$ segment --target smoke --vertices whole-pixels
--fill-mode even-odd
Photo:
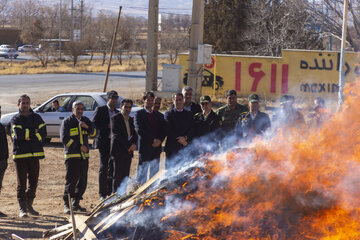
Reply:
[[[198,238],[227,239],[251,238],[298,239],[332,237],[346,239],[349,235],[354,239],[360,238],[360,215],[357,210],[360,206],[360,137],[360,113],[357,109],[357,105],[360,100],[360,82],[348,86],[346,92],[348,96],[341,111],[337,112],[320,128],[311,128],[306,125],[288,127],[284,118],[281,125],[275,124],[262,135],[253,139],[251,143],[241,141],[235,132],[220,140],[218,132],[198,139],[174,156],[171,167],[163,178],[147,192],[151,192],[158,189],[158,193],[139,212],[140,207],[136,207],[117,222],[118,226],[139,226],[149,229],[157,229],[162,232],[174,229]]]

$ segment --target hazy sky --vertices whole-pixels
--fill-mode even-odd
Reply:
[[[119,6],[123,6],[122,13],[129,15],[136,15],[147,16],[148,4],[149,0],[84,0],[85,5],[91,6],[95,12],[102,10],[107,10],[111,11],[118,12]],[[163,14],[169,13],[182,14],[186,14],[191,15],[192,3],[193,0],[159,0],[159,12]],[[60,1],[58,0],[44,0],[53,3]],[[75,5],[79,4],[80,0],[73,0]],[[64,2],[70,2],[70,0],[61,0]]]

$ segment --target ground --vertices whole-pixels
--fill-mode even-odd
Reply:
[[[43,231],[68,223],[68,215],[63,214],[63,202],[62,197],[64,189],[65,179],[65,168],[63,148],[58,139],[53,139],[52,142],[45,146],[45,159],[40,160],[40,173],[37,194],[33,206],[35,210],[39,211],[40,216],[30,216],[27,218],[18,218],[19,208],[16,197],[16,189],[17,183],[15,165],[11,156],[8,161],[9,164],[3,182],[3,188],[0,198],[1,200],[0,211],[8,215],[8,217],[0,218],[0,239],[12,239],[10,234],[15,234],[23,238],[30,239],[37,239],[42,237]],[[99,157],[98,149],[91,149],[90,154],[87,189],[84,195],[84,199],[80,204],[89,210],[99,204],[98,185]],[[137,158],[134,156],[131,175],[135,173],[137,165]],[[11,144],[8,148],[11,149]]]

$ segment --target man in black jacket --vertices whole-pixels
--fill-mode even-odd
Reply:
[[[1,194],[2,183],[5,171],[7,168],[8,164],[7,160],[8,161],[9,154],[8,153],[8,144],[5,129],[3,125],[1,123],[0,126],[0,192]],[[0,217],[6,217],[6,214],[0,212]],[[1,117],[1,105],[0,107],[0,119]]]
[[[123,99],[121,103],[121,112],[114,115],[111,119],[111,144],[110,155],[112,159],[114,167],[113,180],[113,192],[116,192],[121,183],[125,178],[129,176],[133,152],[136,148],[136,145],[138,137],[135,130],[134,121],[129,115],[131,111],[133,104],[132,100],[128,99]]]
[[[96,108],[93,117],[93,122],[98,132],[94,140],[93,145],[94,147],[99,149],[100,158],[99,181],[99,189],[100,201],[104,200],[107,196],[111,194],[112,190],[112,180],[113,168],[112,163],[110,160],[110,142],[111,138],[110,133],[110,118],[120,111],[115,108],[119,97],[116,91],[112,90],[107,93],[107,105],[101,106]]]
[[[160,114],[153,111],[152,109],[154,102],[155,96],[153,92],[148,92],[143,96],[144,104],[144,108],[136,112],[135,117],[135,127],[138,134],[139,165],[138,170],[138,174],[137,178],[140,183],[144,183],[147,179],[147,171],[150,166],[150,178],[157,173],[159,169],[159,165],[161,150],[161,145],[166,135],[163,126]]]
[[[184,109],[184,99],[182,93],[176,93],[173,97],[173,103],[175,107],[165,113],[165,119],[167,130],[167,138],[165,146],[166,158],[166,169],[169,169],[170,165],[171,157],[186,146],[187,146],[189,142],[192,138],[194,129],[193,116],[192,112],[190,112]]]
[[[195,137],[200,137],[208,134],[217,130],[221,124],[221,120],[219,116],[212,110],[212,104],[210,96],[201,96],[200,101],[202,112],[195,114],[194,119],[194,133]]]
[[[66,180],[63,198],[64,202],[64,213],[69,214],[70,212],[68,195],[69,193],[72,200],[72,204],[74,211],[86,212],[85,208],[81,207],[79,203],[87,187],[87,177],[89,161],[89,151],[88,136],[94,137],[96,134],[96,130],[93,123],[87,117],[83,116],[84,108],[84,104],[78,100],[72,104],[72,112],[73,114],[66,118],[62,123],[60,131],[60,138],[65,148]]]
[[[256,94],[251,94],[248,98],[250,111],[241,115],[238,120],[236,127],[236,131],[240,138],[245,138],[246,140],[250,140],[256,136],[256,135],[260,135],[264,133],[267,129],[271,127],[271,123],[268,114],[264,113],[259,110],[260,106],[259,105],[259,96]]]
[[[45,158],[42,141],[47,136],[46,126],[40,115],[34,113],[30,107],[30,97],[26,95],[22,95],[18,100],[19,113],[14,116],[11,120],[11,129],[13,145],[13,157],[15,164],[17,175],[18,184],[17,187],[17,196],[20,207],[19,217],[26,217],[28,212],[33,215],[39,215],[39,213],[33,209],[32,205],[35,197],[38,181],[40,165],[39,164],[39,159]],[[26,190],[27,182],[27,178],[29,182],[28,188]]]

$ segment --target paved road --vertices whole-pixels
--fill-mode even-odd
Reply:
[[[19,57],[18,55],[17,59],[12,59],[1,57],[0,56],[0,61],[4,61],[8,62],[12,61],[17,62],[22,62],[30,60],[37,60],[37,58],[28,53],[19,53]],[[88,60],[90,59],[90,55],[81,55],[80,57],[79,55],[79,60]],[[94,55],[93,58],[93,60],[102,60],[104,56],[100,55]],[[170,56],[166,54],[165,54],[157,56],[160,58],[167,58]],[[66,57],[65,58],[70,61],[72,60],[71,56],[65,55],[67,56],[62,55],[62,58]],[[134,55],[133,58],[134,59],[138,59],[142,57],[138,55]],[[123,59],[127,59],[128,57],[127,55],[123,55],[122,57]],[[58,54],[57,56],[51,57],[49,58],[51,59],[55,58],[58,59]],[[112,60],[116,60],[116,56],[114,54]],[[109,54],[107,54],[106,58],[108,61],[109,57]],[[146,54],[144,57],[146,58]]]
[[[105,78],[105,73],[81,73],[79,74],[46,74],[24,75],[0,75],[0,103],[3,113],[12,112],[17,110],[16,102],[19,96],[23,94],[28,94],[32,100],[32,106],[39,104],[57,94],[68,92],[101,91],[103,90]],[[121,96],[133,98],[139,98],[145,89],[145,71],[140,72],[115,72],[110,74],[107,87],[108,90],[115,89]],[[161,72],[159,72],[159,79],[161,76]]]

